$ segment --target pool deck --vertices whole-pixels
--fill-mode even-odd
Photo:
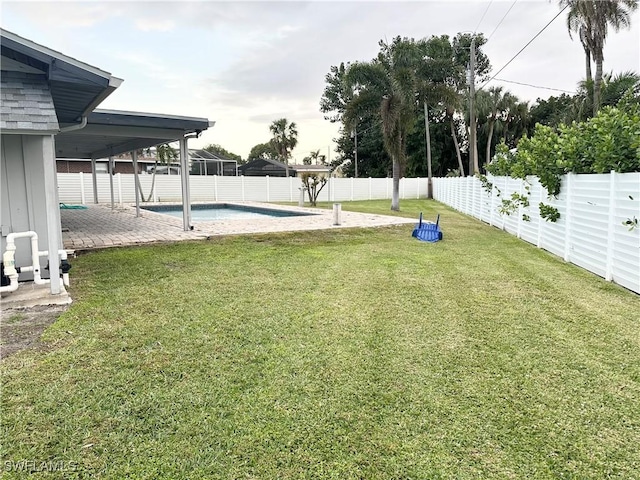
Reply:
[[[188,240],[207,239],[215,236],[256,234],[292,231],[326,230],[339,228],[376,227],[415,223],[416,219],[342,211],[340,226],[333,225],[333,210],[248,202],[233,202],[233,204],[248,206],[309,213],[313,215],[243,220],[230,220],[210,222],[193,222],[194,227],[192,231],[183,231],[183,219],[159,213],[141,209],[140,217],[136,217],[136,208],[131,205],[117,206],[112,210],[109,204],[88,205],[87,209],[61,210],[61,219],[64,249],[80,251],[112,247]],[[150,203],[144,205],[167,205]]]

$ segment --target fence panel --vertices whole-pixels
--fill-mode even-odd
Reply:
[[[567,175],[563,177],[561,193],[555,197],[549,197],[546,190],[536,178],[520,179],[487,176],[492,188],[473,177],[459,178],[434,178],[434,198],[458,210],[504,230],[609,280],[613,281],[640,294],[640,229],[625,227],[624,222],[640,217],[640,173],[612,174]],[[548,221],[540,216],[540,203],[556,208],[561,215],[556,222]],[[505,212],[514,193],[526,200],[509,213]]]

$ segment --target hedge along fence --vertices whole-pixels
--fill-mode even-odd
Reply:
[[[561,257],[598,275],[640,294],[640,229],[633,223],[640,218],[640,172],[611,174],[570,174],[562,176],[562,188],[556,197],[549,197],[547,191],[536,177],[528,177],[524,180],[507,177],[495,177],[488,175],[486,181],[476,177],[433,178],[434,199],[446,204],[463,213],[470,215]],[[556,222],[545,220],[541,215],[540,203],[556,208],[560,215]]]
[[[189,182],[192,202],[209,202],[218,201],[297,202],[300,196],[301,180],[296,177],[210,176],[190,175]],[[392,189],[392,178],[331,178],[320,194],[318,201],[339,201],[385,199],[391,199]],[[74,204],[85,204],[94,202],[92,174],[83,173],[57,173],[59,202]],[[150,199],[155,202],[173,202],[181,200],[181,184],[180,175],[156,175],[154,192]],[[113,176],[114,201],[118,204],[135,202],[134,174],[117,174]],[[402,178],[400,182],[400,199],[425,198],[427,194],[427,180],[419,178]],[[109,175],[105,173],[97,174],[98,203],[111,203],[111,198]],[[145,197],[151,192],[152,175],[143,174],[139,177]]]

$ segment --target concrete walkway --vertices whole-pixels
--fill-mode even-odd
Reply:
[[[118,206],[113,210],[107,205],[90,205],[84,210],[61,210],[64,249],[86,250],[119,246],[209,238],[213,236],[309,230],[321,230],[339,228],[372,227],[415,223],[416,219],[341,211],[341,226],[333,226],[333,214],[332,210],[306,208],[249,202],[234,202],[243,205],[310,213],[313,215],[244,220],[233,220],[210,222],[194,222],[194,229],[189,232],[183,231],[183,219],[141,209],[141,217],[136,217],[135,206]]]

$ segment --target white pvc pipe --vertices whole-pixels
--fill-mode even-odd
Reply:
[[[32,231],[22,232],[10,233],[7,237],[7,252],[12,252],[13,259],[13,263],[15,266],[15,259],[14,257],[16,248],[15,245],[15,240],[21,238],[31,238],[31,265],[34,277],[34,282],[39,285],[47,283],[49,281],[41,279],[38,244],[38,236],[36,232]]]
[[[15,265],[14,255],[15,253],[15,244],[10,245],[12,246],[7,245],[7,249],[3,255],[4,272],[6,276],[10,278],[10,285],[0,287],[0,293],[16,291],[18,287],[18,274]]]
[[[15,240],[21,238],[31,238],[31,264],[20,268],[20,272],[33,272],[34,279],[34,283],[38,285],[47,284],[50,280],[41,278],[41,274],[39,257],[44,256],[48,256],[48,251],[38,251],[38,236],[36,232],[30,231],[22,232],[10,233],[7,237],[7,245],[5,253],[3,254],[4,272],[6,276],[10,278],[10,284],[7,286],[0,287],[0,293],[11,292],[17,290],[19,285],[18,280],[19,276],[18,271],[15,266],[15,253],[16,249]],[[58,250],[60,260],[67,260],[67,252],[64,250]],[[67,272],[62,274],[64,286],[69,286],[69,277]]]

